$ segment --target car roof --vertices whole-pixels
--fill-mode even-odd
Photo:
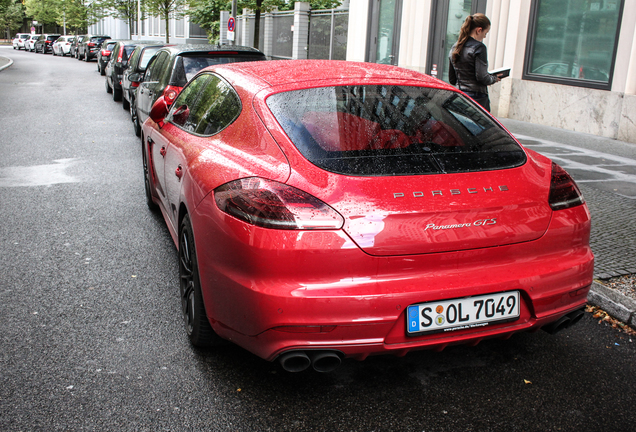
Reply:
[[[265,55],[260,51],[251,47],[240,46],[222,45],[200,44],[176,44],[178,45],[167,46],[161,49],[163,50],[167,50],[173,55],[189,52],[214,52],[212,51],[225,52],[251,53]]]
[[[117,43],[128,46],[129,45],[137,45],[144,44],[157,43],[157,41],[143,40],[140,41],[136,40],[117,40]]]
[[[274,60],[272,61],[236,63],[217,65],[204,69],[208,71],[215,71],[226,77],[243,81],[251,81],[253,85],[260,81],[262,88],[311,81],[315,83],[322,82],[327,85],[345,81],[359,81],[363,80],[367,82],[398,81],[418,81],[418,84],[431,87],[455,90],[455,88],[443,82],[422,73],[400,67],[373,63],[332,60]],[[315,85],[309,83],[308,88]]]

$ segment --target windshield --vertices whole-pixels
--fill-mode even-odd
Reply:
[[[454,173],[491,170],[515,167],[525,163],[526,157],[522,149],[508,133],[479,109],[473,102],[456,92],[430,88],[394,85],[358,85],[307,89],[274,94],[267,99],[267,105],[299,151],[312,163],[323,169],[337,173],[355,175],[404,175]]]

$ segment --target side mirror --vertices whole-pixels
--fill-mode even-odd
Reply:
[[[140,73],[131,73],[128,78],[131,83],[139,83],[142,81]]]
[[[164,126],[164,120],[169,111],[168,106],[165,101],[162,95],[154,104],[151,109],[149,116],[155,123],[157,123],[160,128]]]
[[[181,125],[179,126],[184,126],[189,117],[190,113],[190,111],[187,105],[183,105],[174,110],[172,116],[172,121],[176,124]]]

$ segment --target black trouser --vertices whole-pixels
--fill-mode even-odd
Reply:
[[[490,104],[489,95],[486,93],[481,93],[471,92],[465,91],[464,93],[469,96],[476,102],[489,112],[490,112]]]

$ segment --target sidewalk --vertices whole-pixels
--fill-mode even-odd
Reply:
[[[595,281],[588,297],[590,303],[604,310],[617,319],[636,329],[636,295],[628,296],[613,288],[624,279],[615,279],[623,275],[633,282],[636,277],[636,145],[596,136],[507,119],[500,120],[525,146],[549,157],[568,171],[577,182],[585,198],[592,217],[592,229],[590,243],[595,255]]]
[[[10,59],[2,56],[0,56],[0,71],[12,65],[13,64],[13,60]]]

